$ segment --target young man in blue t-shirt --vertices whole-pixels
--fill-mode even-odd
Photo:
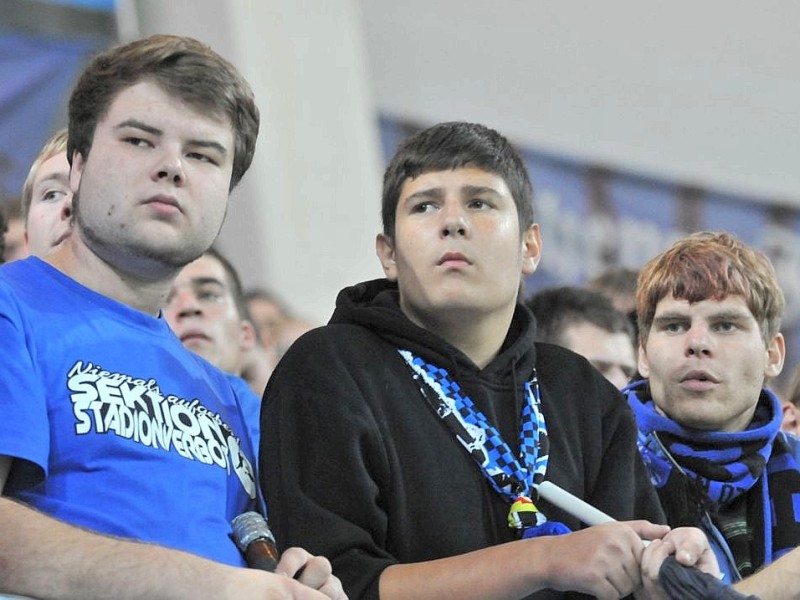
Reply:
[[[243,558],[230,537],[230,519],[257,506],[253,444],[239,397],[222,372],[185,350],[159,314],[176,274],[210,246],[222,224],[230,192],[248,168],[255,148],[259,118],[251,90],[233,66],[196,40],[174,36],[154,36],[112,49],[94,59],[81,76],[71,97],[68,148],[74,224],[67,242],[44,260],[34,257],[0,268],[0,334],[4,347],[0,369],[0,490],[0,592],[51,598],[262,598],[270,594],[306,600],[345,597],[326,560],[297,548],[286,552],[277,569],[288,577],[245,568]]]

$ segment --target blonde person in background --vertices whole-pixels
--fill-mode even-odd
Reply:
[[[55,133],[45,144],[33,163],[23,186],[21,201],[23,217],[25,225],[25,242],[28,254],[45,257],[62,245],[69,235],[72,227],[72,193],[69,183],[70,166],[67,157],[67,129],[62,129]]]
[[[21,200],[11,211],[12,223],[9,235],[9,246],[6,258],[8,262],[21,259],[31,255],[45,257],[62,245],[70,233],[72,225],[72,193],[69,183],[70,166],[66,155],[67,139],[67,129],[61,129],[48,139],[33,162],[23,185]]]

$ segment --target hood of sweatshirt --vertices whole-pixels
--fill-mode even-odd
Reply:
[[[416,325],[404,315],[399,305],[399,293],[396,283],[383,279],[376,279],[345,288],[338,295],[335,309],[330,324],[350,324],[363,326],[393,345],[411,352],[429,362],[447,369],[458,378],[460,373],[470,378],[477,377],[488,383],[505,384],[514,383],[520,378],[527,378],[533,370],[536,360],[534,341],[535,335],[535,321],[531,312],[521,304],[517,305],[507,335],[498,355],[482,370],[465,354],[436,334]]]

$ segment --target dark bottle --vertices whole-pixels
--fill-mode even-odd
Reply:
[[[279,560],[279,554],[274,537],[268,526],[266,519],[258,512],[250,511],[239,515],[232,520],[232,538],[243,554],[249,567],[267,571],[274,572]]]

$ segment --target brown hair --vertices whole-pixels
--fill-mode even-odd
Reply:
[[[508,187],[516,206],[520,232],[527,230],[534,221],[533,204],[533,188],[524,162],[518,152],[507,139],[495,130],[481,124],[462,122],[448,122],[435,125],[415,134],[400,145],[384,174],[382,201],[383,234],[394,238],[397,206],[402,188],[406,180],[428,172],[450,170],[465,167],[475,167],[501,177]]]
[[[762,337],[766,345],[779,332],[785,301],[773,267],[767,256],[743,243],[730,233],[722,232],[700,232],[688,236],[676,242],[667,250],[646,263],[639,275],[636,295],[640,342],[646,343],[658,302],[669,295],[693,303],[709,299],[720,300],[732,295],[742,296],[759,325]]]
[[[153,35],[109,50],[94,57],[80,77],[72,93],[69,103],[69,136],[67,152],[70,163],[76,151],[88,157],[97,123],[105,114],[116,96],[120,91],[144,80],[152,81],[168,92],[195,108],[204,110],[215,116],[229,118],[234,134],[234,155],[230,189],[234,188],[249,167],[253,157],[259,126],[259,114],[251,88],[235,67],[207,46],[189,37],[165,35]]]

